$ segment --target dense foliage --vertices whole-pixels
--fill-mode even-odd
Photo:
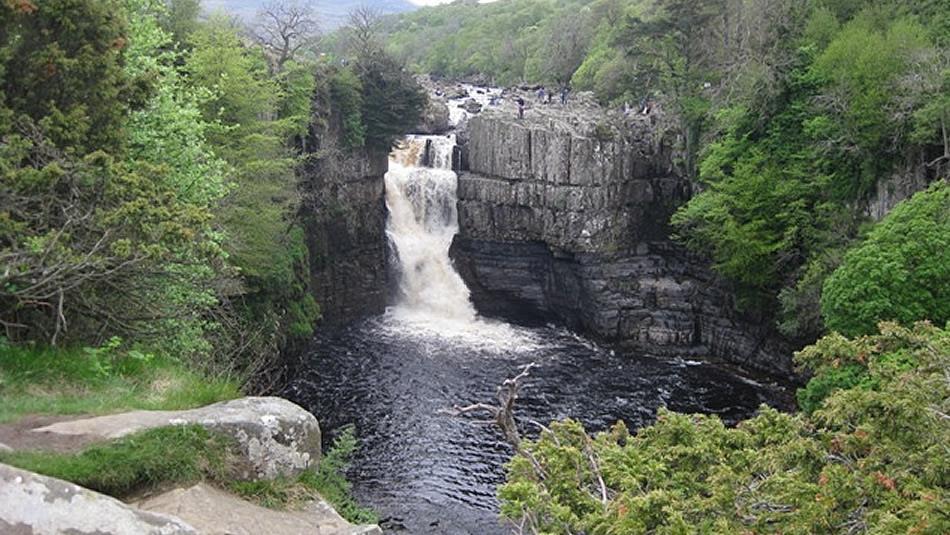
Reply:
[[[279,61],[239,23],[221,13],[199,18],[201,6],[197,0],[51,0],[45,3],[27,0],[0,5],[0,174],[0,334],[15,343],[95,347],[117,334],[126,346],[171,355],[217,373],[236,374],[263,382],[281,351],[310,336],[320,310],[309,288],[309,258],[299,217],[298,172],[313,117],[343,116],[341,143],[345,148],[385,149],[419,118],[426,97],[399,63],[377,48],[360,50],[351,69],[330,68],[297,43]],[[314,101],[334,110],[311,110]],[[315,92],[326,90],[328,99],[315,98]]]
[[[584,59],[590,43],[601,22],[616,23],[622,13],[622,3],[614,0],[594,2],[590,0],[509,0],[490,4],[459,2],[436,8],[427,8],[388,19],[385,26],[387,47],[420,71],[447,76],[479,76],[501,85],[513,84],[525,80],[539,82],[569,79]]]
[[[715,417],[660,413],[656,424],[631,435],[622,424],[592,438],[576,421],[556,422],[535,441],[522,443],[500,491],[503,514],[523,533],[944,533],[950,530],[949,376],[950,338],[942,327],[950,317],[947,298],[950,233],[947,174],[950,163],[950,4],[944,0],[917,2],[850,0],[514,0],[489,4],[462,1],[389,19],[390,47],[421,70],[445,76],[475,78],[503,85],[569,83],[611,104],[657,102],[657,137],[673,140],[678,171],[696,182],[696,194],[671,219],[678,240],[711,258],[716,270],[735,284],[738,308],[775,319],[783,333],[803,344],[836,330],[796,355],[811,379],[798,393],[801,414],[784,414],[768,408],[731,430]],[[878,204],[906,182],[931,182],[930,189],[894,206]]]
[[[555,423],[508,465],[508,483],[500,489],[503,514],[526,533],[803,533],[905,533],[938,534],[950,531],[950,454],[946,449],[950,436],[950,386],[946,374],[950,361],[950,332],[922,323],[911,329],[883,323],[880,334],[849,340],[835,333],[797,354],[798,362],[817,373],[807,389],[813,413],[790,415],[768,408],[732,429],[713,416],[684,415],[661,411],[655,424],[631,435],[622,424],[591,438],[576,421]],[[829,386],[828,380],[844,369],[853,369],[853,378]]]
[[[212,207],[223,191],[221,175],[212,172],[217,163],[201,141],[204,124],[196,114],[177,109],[176,100],[186,103],[195,97],[156,67],[162,60],[141,57],[160,48],[146,24],[127,25],[119,15],[126,5],[112,2],[47,2],[39,9],[28,2],[4,7],[3,92],[0,201],[0,257],[5,270],[0,277],[0,318],[11,340],[92,341],[105,334],[193,344],[190,334],[200,329],[202,310],[213,298],[207,289],[223,256],[212,220]],[[161,137],[167,148],[160,156],[149,146]],[[129,9],[140,9],[141,4],[129,1]],[[188,161],[203,167],[186,168]]]

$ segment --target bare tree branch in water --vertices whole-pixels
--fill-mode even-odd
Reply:
[[[514,448],[517,454],[530,462],[538,480],[543,486],[547,476],[543,467],[528,447],[523,446],[514,413],[515,404],[524,381],[537,364],[532,362],[522,367],[519,374],[504,381],[497,390],[498,405],[477,403],[462,407],[457,405],[450,409],[441,412],[456,416],[477,412],[486,412],[492,415],[493,421],[503,432],[507,440]],[[592,440],[587,436],[584,448],[584,453],[597,487],[596,491],[588,490],[593,498],[601,503],[605,509],[609,500],[609,492],[601,471]],[[511,526],[516,534],[539,534],[538,519],[529,511],[525,511],[519,521],[512,521]],[[527,422],[539,428],[544,435],[551,437],[559,447],[560,443],[557,434],[544,425],[534,420],[527,420]]]
[[[514,377],[506,379],[497,390],[498,406],[481,403],[474,404],[463,407],[457,405],[450,411],[444,411],[449,414],[458,415],[479,411],[488,412],[493,416],[495,422],[505,435],[506,439],[519,453],[521,440],[514,415],[514,408],[522,381],[530,374],[530,370],[535,367],[537,363],[530,363],[522,367],[521,373]]]

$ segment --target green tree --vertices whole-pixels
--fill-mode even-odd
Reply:
[[[361,113],[366,145],[372,149],[388,151],[400,138],[420,121],[427,102],[427,95],[401,62],[382,48],[379,32],[380,22],[378,14],[366,7],[351,12],[349,27],[345,29],[349,35],[349,52],[354,58],[354,71],[359,79],[362,92]],[[348,136],[353,138],[356,133],[351,127]]]
[[[694,175],[702,128],[710,105],[708,96],[704,90],[713,77],[713,61],[715,49],[703,36],[709,33],[712,21],[727,7],[725,0],[658,0],[646,15],[629,19],[619,41],[626,54],[636,58],[635,75],[637,86],[635,90],[642,97],[657,91],[665,96],[674,109],[680,124],[679,131],[683,139],[685,157],[684,170],[690,176]]]
[[[207,268],[221,261],[210,220],[213,195],[193,202],[183,197],[182,171],[136,150],[126,131],[131,111],[138,117],[148,117],[162,94],[153,88],[162,84],[145,56],[161,38],[139,22],[126,25],[126,3],[78,1],[45,3],[38,8],[29,2],[7,5],[1,56],[5,61],[3,82],[9,107],[0,116],[12,119],[0,145],[0,257],[5,268],[0,280],[0,317],[9,338],[54,343],[97,343],[104,334],[151,341],[174,338],[178,334],[172,323],[183,322],[190,324],[210,306],[206,289],[213,274]],[[47,68],[20,75],[21,68],[37,69],[37,61]]]
[[[183,65],[194,87],[208,87],[212,96],[201,103],[204,120],[218,126],[207,137],[217,152],[229,165],[229,192],[215,212],[227,238],[224,243],[231,264],[238,269],[240,277],[229,282],[227,300],[233,315],[221,344],[243,349],[238,357],[267,365],[290,340],[309,336],[319,311],[307,285],[308,259],[302,231],[296,220],[299,199],[296,171],[299,159],[292,142],[302,137],[309,120],[309,97],[313,92],[314,79],[304,66],[289,61],[278,79],[271,75],[262,51],[245,43],[231,21],[221,16],[214,16],[190,35],[191,50]]]
[[[201,0],[164,0],[166,8],[159,12],[158,19],[163,29],[172,36],[173,41],[179,44],[183,44],[187,43],[189,35],[198,28],[201,8]]]
[[[342,133],[342,141],[345,148],[352,148],[360,147],[365,144],[366,128],[362,120],[363,97],[362,93],[363,89],[360,79],[349,69],[343,69],[330,78],[330,85],[331,97],[337,105],[341,119]]]
[[[847,253],[841,266],[825,282],[821,301],[822,313],[827,327],[849,336],[871,333],[880,320],[893,320],[908,324],[918,320],[931,319],[941,325],[950,319],[950,295],[946,292],[950,285],[950,185],[943,180],[899,205],[882,221],[872,229],[866,241]]]
[[[835,186],[853,198],[870,192],[877,180],[892,164],[901,140],[911,125],[909,121],[896,122],[892,111],[898,104],[900,78],[912,69],[912,58],[927,48],[926,29],[911,19],[900,19],[886,23],[878,19],[888,15],[872,9],[864,12],[844,26],[838,35],[816,59],[810,71],[822,87],[819,99],[821,115],[815,117],[810,124],[818,145],[826,148],[829,157],[839,161],[839,166],[844,172]]]
[[[149,169],[160,170],[164,185],[176,193],[176,201],[211,214],[227,193],[227,164],[216,155],[207,137],[218,126],[202,117],[201,106],[214,95],[206,88],[189,86],[177,68],[184,60],[173,44],[173,36],[162,28],[160,22],[166,13],[166,7],[158,0],[126,0],[130,17],[130,44],[126,51],[125,71],[132,77],[147,77],[154,81],[155,89],[151,99],[140,109],[133,111],[128,118],[127,160],[130,167],[144,173]],[[158,342],[159,348],[180,356],[207,355],[213,351],[206,336],[220,327],[208,319],[209,311],[218,306],[219,298],[214,289],[228,271],[223,259],[215,263],[200,262],[176,267],[179,276],[164,285],[157,285],[150,291],[149,300],[172,310],[178,308],[191,311],[188,315],[172,314],[164,321],[166,331],[174,334]],[[222,238],[218,232],[210,233],[204,247],[223,257]]]
[[[388,151],[400,138],[420,121],[427,101],[427,95],[411,75],[393,58],[381,50],[369,55],[359,58],[355,67],[362,87],[362,118],[365,129],[366,145],[373,148]]]
[[[128,78],[123,71],[123,51],[129,43],[121,0],[86,1],[50,0],[42,2],[5,2],[2,6],[2,38],[4,73],[2,88],[5,104],[13,116],[27,116],[41,128],[52,143],[64,150],[85,154],[98,150],[115,152],[121,144],[127,110],[141,102],[144,91],[138,80]]]

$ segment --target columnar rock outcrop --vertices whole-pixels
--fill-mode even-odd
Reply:
[[[526,121],[514,120],[513,114],[489,112],[468,122],[463,158],[469,169],[459,176],[459,233],[452,250],[455,262],[469,286],[477,308],[483,313],[501,314],[520,309],[531,314],[543,313],[600,337],[650,354],[712,357],[775,374],[790,372],[790,358],[771,328],[735,314],[730,290],[702,262],[671,241],[668,223],[671,213],[691,196],[691,183],[676,171],[673,152],[656,140],[648,118],[627,119],[622,126],[602,120],[566,120],[537,111]]]

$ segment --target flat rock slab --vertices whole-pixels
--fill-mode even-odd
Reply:
[[[229,435],[237,441],[238,452],[246,462],[234,476],[243,479],[269,479],[279,476],[295,476],[318,462],[321,454],[321,438],[319,424],[314,416],[296,404],[278,397],[248,397],[219,403],[196,409],[177,411],[139,411],[61,422],[33,429],[31,433],[44,433],[49,435],[93,437],[99,440],[112,440],[145,430],[173,425],[198,424],[208,429]]]
[[[164,514],[137,510],[113,498],[85,489],[74,484],[0,464],[0,533],[7,535],[51,535],[55,534],[90,535],[191,535],[199,533],[184,521]]]
[[[135,505],[144,510],[172,515],[189,522],[203,535],[296,535],[300,534],[319,535],[382,535],[379,526],[354,526],[338,515],[326,502],[317,501],[298,511],[279,511],[264,508],[207,485],[199,484],[185,489],[177,489],[142,501]]]
[[[33,430],[56,423],[82,418],[82,416],[42,415],[27,415],[11,422],[0,424],[0,442],[10,450],[17,451],[50,451],[64,453],[74,453],[80,451],[100,439],[91,436],[71,435],[58,435],[43,433],[34,433]],[[0,453],[8,451],[0,445]]]

